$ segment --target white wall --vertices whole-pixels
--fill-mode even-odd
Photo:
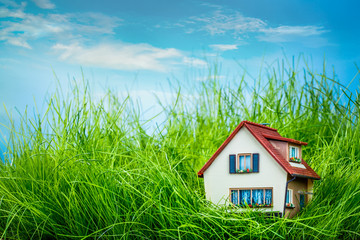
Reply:
[[[263,208],[267,211],[283,211],[285,196],[285,189],[287,178],[287,173],[271,156],[267,151],[253,136],[244,126],[219,155],[204,173],[204,178],[206,198],[216,204],[223,204],[227,201],[229,204],[229,188],[266,187],[273,187],[273,208]],[[238,154],[239,153],[259,153],[259,173],[229,174],[229,154]]]

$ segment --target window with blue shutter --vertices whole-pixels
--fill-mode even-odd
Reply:
[[[259,172],[259,155],[258,153],[254,153],[253,156],[253,172]]]
[[[229,155],[229,168],[230,166],[229,171],[231,173],[236,173],[236,155]]]

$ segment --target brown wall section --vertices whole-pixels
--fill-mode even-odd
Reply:
[[[302,192],[307,192],[308,190],[308,179],[304,178],[296,178],[296,179],[288,184],[288,189],[292,189],[293,191],[293,197],[292,197],[295,208],[286,208],[285,211],[285,216],[291,218],[297,214],[300,210],[300,195],[299,191]],[[306,193],[305,196],[305,205],[308,201],[308,197]],[[288,181],[293,178],[290,176],[288,176]]]
[[[269,140],[269,141],[275,148],[284,158],[288,160],[288,143],[283,141]]]

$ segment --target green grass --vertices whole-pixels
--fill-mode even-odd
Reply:
[[[174,85],[174,92],[177,97],[173,104],[164,107],[163,111],[166,121],[157,125],[156,130],[149,130],[148,125],[141,120],[142,115],[131,98],[120,99],[111,91],[100,101],[92,101],[90,87],[74,85],[70,94],[65,98],[59,89],[48,101],[46,113],[29,117],[27,111],[21,114],[21,124],[11,122],[7,163],[0,166],[0,239],[139,239],[236,239],[240,238],[313,239],[360,239],[360,152],[359,93],[353,93],[327,75],[316,75],[306,69],[302,72],[280,65],[276,68],[268,68],[267,78],[258,78],[248,85],[244,77],[237,79],[230,85],[221,84],[222,79],[213,79],[199,85],[188,83],[189,92],[184,92]],[[204,199],[203,180],[197,178],[197,172],[242,119],[257,122],[268,122],[284,136],[308,142],[304,152],[304,158],[323,178],[314,185],[314,199],[301,214],[292,219],[270,218],[251,211],[240,214],[214,206]],[[216,65],[209,69],[209,77],[218,74]]]

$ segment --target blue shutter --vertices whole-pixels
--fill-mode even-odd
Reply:
[[[229,155],[229,163],[230,169],[229,167],[230,173],[236,173],[236,164],[235,159],[236,161],[236,156],[234,155]]]
[[[258,153],[254,153],[253,156],[253,172],[259,172],[259,155]]]

